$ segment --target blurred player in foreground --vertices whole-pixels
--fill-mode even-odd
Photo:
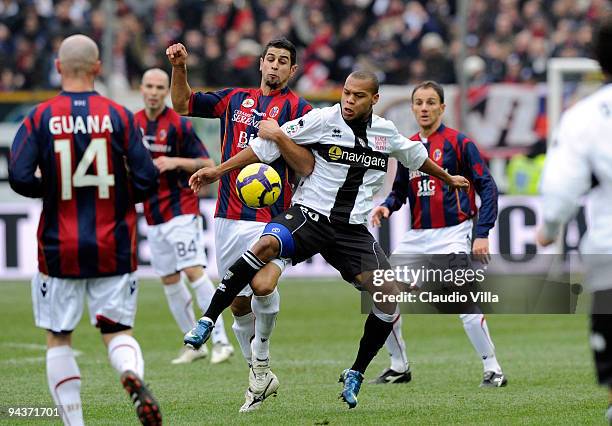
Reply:
[[[583,195],[588,193],[590,205],[590,224],[581,244],[582,261],[586,268],[586,284],[593,293],[591,316],[591,345],[594,355],[598,381],[609,389],[609,406],[605,416],[612,426],[612,263],[610,257],[612,253],[612,144],[610,139],[612,131],[612,15],[608,15],[601,23],[594,40],[595,54],[604,75],[605,83],[598,91],[575,104],[562,115],[551,147],[548,153],[540,184],[543,197],[543,224],[538,233],[538,244],[545,246],[552,244],[558,236],[560,228],[575,215]]]
[[[144,383],[144,361],[139,344],[131,335],[136,312],[138,287],[134,272],[136,268],[136,215],[134,204],[145,199],[155,192],[158,184],[158,173],[142,142],[141,134],[128,110],[94,91],[94,80],[101,70],[98,48],[91,39],[83,35],[74,35],[64,40],[60,47],[56,67],[62,78],[62,93],[39,105],[26,117],[13,142],[8,180],[15,191],[28,197],[43,198],[43,206],[38,229],[38,250],[39,274],[32,279],[32,297],[36,326],[47,330],[47,349],[46,361],[48,385],[56,405],[61,406],[65,425],[83,425],[80,391],[81,382],[79,369],[72,348],[71,334],[81,319],[86,297],[92,322],[100,329],[111,365],[121,374],[121,382],[131,398],[141,422],[148,425],[161,424],[161,413],[158,405]],[[42,177],[37,177],[38,166]]]
[[[341,377],[344,387],[341,396],[351,409],[357,405],[357,396],[367,367],[387,338],[398,315],[397,304],[386,296],[399,294],[394,281],[387,281],[376,287],[372,279],[373,270],[390,268],[387,258],[365,225],[372,206],[373,195],[382,187],[389,157],[396,157],[408,167],[433,174],[453,187],[467,187],[468,181],[460,176],[451,176],[428,159],[426,151],[420,142],[411,141],[400,135],[393,123],[372,113],[373,106],[378,100],[379,83],[375,73],[358,71],[348,76],[344,85],[341,103],[331,107],[313,110],[302,118],[286,123],[282,128],[270,120],[260,127],[259,137],[252,142],[249,149],[216,167],[198,170],[189,181],[195,191],[233,170],[258,161],[271,162],[278,158],[283,150],[294,148],[295,144],[310,146],[314,153],[315,163],[313,173],[302,179],[292,199],[293,206],[270,221],[258,242],[231,266],[214,296],[209,309],[199,321],[197,327],[185,336],[185,343],[198,347],[208,339],[216,319],[240,291],[242,282],[251,282],[255,295],[266,296],[276,291],[276,281],[258,280],[258,271],[277,256],[291,259],[295,265],[319,253],[350,283],[360,290],[379,295],[366,321],[356,360],[351,368],[343,371]],[[275,379],[268,366],[267,373],[250,380],[250,387],[258,398],[266,398],[269,383]],[[255,342],[268,342],[274,326],[277,311],[267,316],[266,326],[256,330]]]
[[[457,253],[472,253],[482,260],[488,261],[489,251],[488,233],[497,220],[497,187],[477,147],[467,136],[442,124],[442,119],[445,108],[443,88],[437,82],[425,81],[414,88],[411,96],[412,110],[420,130],[409,139],[420,142],[427,150],[430,159],[450,173],[465,176],[471,183],[468,192],[456,191],[444,186],[440,179],[406,168],[399,163],[392,190],[382,205],[375,208],[372,213],[372,224],[380,226],[381,218],[387,218],[409,200],[411,219],[411,229],[407,231],[393,254],[414,261],[414,267],[421,265],[427,256]],[[507,381],[498,362],[484,315],[478,305],[474,303],[467,312],[460,315],[466,333],[483,363],[484,373],[481,387],[501,387],[507,385]],[[412,379],[404,341],[401,333],[402,317],[396,322],[386,343],[391,359],[391,365],[373,383],[405,383]],[[472,239],[473,219],[478,216],[473,244]],[[481,208],[477,209],[475,201],[475,191],[481,199]]]
[[[195,322],[191,293],[181,278],[181,272],[185,274],[193,289],[202,312],[207,309],[216,288],[204,270],[207,264],[198,197],[188,187],[189,176],[201,167],[215,165],[201,141],[196,134],[190,122],[164,104],[169,91],[169,78],[166,72],[160,69],[150,69],[143,74],[141,87],[145,108],[135,114],[134,118],[143,135],[144,142],[160,172],[160,185],[156,194],[143,203],[148,227],[148,241],[151,252],[151,262],[154,269],[161,277],[169,307],[183,335],[194,326]],[[212,338],[213,345],[210,363],[216,364],[227,360],[234,352],[226,334],[221,316]],[[189,363],[196,359],[207,356],[206,345],[196,351],[184,346],[178,358],[171,360],[173,364]]]
[[[277,39],[269,42],[263,50],[260,60],[261,82],[259,88],[230,88],[210,93],[192,92],[187,82],[186,72],[187,52],[182,43],[169,46],[166,53],[172,65],[171,97],[175,110],[183,115],[221,119],[221,160],[226,161],[246,149],[257,134],[261,123],[271,118],[281,125],[302,115],[311,110],[311,105],[288,89],[288,83],[298,70],[296,47],[286,39]],[[312,171],[313,158],[309,150],[296,146],[289,156],[285,154],[270,164],[283,180],[281,198],[272,207],[255,210],[244,205],[237,196],[235,183],[239,170],[232,171],[221,178],[215,214],[215,243],[219,276],[224,276],[231,265],[258,240],[267,222],[289,207],[295,175],[305,176]],[[280,296],[277,290],[270,295],[252,297],[253,292],[246,280],[231,307],[234,318],[233,329],[249,367],[251,375],[262,375],[270,369],[266,342],[253,341],[256,329],[267,312],[279,310]],[[285,266],[283,261],[276,259],[262,271],[267,280],[277,282]],[[247,389],[241,411],[250,411],[258,408],[263,400],[255,399],[251,390]],[[276,390],[280,384],[275,380],[268,389]],[[256,357],[252,351],[252,340],[254,351],[260,354]]]

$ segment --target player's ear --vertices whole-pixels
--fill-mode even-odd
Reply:
[[[379,93],[377,93],[373,95],[372,100],[372,105],[374,105],[378,102],[379,98]]]
[[[97,60],[94,64],[92,70],[93,75],[96,76],[100,75],[102,71],[102,65],[100,60]]]
[[[447,105],[443,103],[440,105],[441,113],[444,113],[446,106]]]
[[[61,68],[61,64],[59,60],[60,59],[55,59],[54,62],[55,67],[57,72],[61,75],[62,73]]]
[[[264,59],[262,58],[264,57],[260,57],[259,66],[259,71],[262,72],[263,70],[262,68]]]
[[[299,65],[295,64],[291,66],[290,69],[289,79],[293,78],[293,76],[297,73],[298,67],[298,66]]]

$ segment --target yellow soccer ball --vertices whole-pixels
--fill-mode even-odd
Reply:
[[[279,199],[282,189],[281,179],[278,173],[271,166],[261,163],[254,163],[243,168],[236,179],[236,188],[237,194],[240,199],[246,206],[257,209],[266,207],[272,205]]]

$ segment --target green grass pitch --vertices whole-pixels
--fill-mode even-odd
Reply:
[[[488,317],[488,322],[501,364],[509,380],[509,387],[500,389],[479,389],[482,367],[456,316],[417,315],[404,317],[404,333],[412,365],[413,380],[410,384],[380,386],[363,384],[358,407],[350,411],[337,397],[341,388],[337,382],[338,374],[354,360],[365,317],[359,314],[359,295],[349,286],[338,280],[286,280],[281,283],[281,311],[271,345],[272,366],[281,383],[278,397],[267,400],[258,412],[238,414],[247,383],[248,370],[230,329],[231,315],[225,313],[226,329],[235,345],[236,353],[229,363],[211,367],[207,359],[188,365],[174,366],[169,363],[180,348],[182,337],[169,311],[160,285],[152,281],[141,282],[135,335],[142,347],[146,364],[146,380],[159,400],[166,425],[293,424],[318,425],[359,424],[603,424],[607,391],[596,386],[590,352],[588,348],[587,317],[583,315],[505,315]],[[47,388],[44,360],[44,332],[33,325],[29,283],[23,282],[0,283],[0,406],[50,406],[52,401]],[[73,336],[74,348],[82,353],[77,359],[82,374],[82,400],[86,423],[92,425],[138,425],[132,406],[108,360],[97,329],[90,326],[86,314]],[[388,365],[387,354],[383,349],[368,370],[366,380],[371,379]],[[54,424],[49,421],[0,419],[0,424]]]

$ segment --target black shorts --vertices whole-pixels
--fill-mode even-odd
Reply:
[[[593,352],[598,381],[601,385],[606,385],[612,388],[612,316],[611,312],[612,306],[612,290],[603,290],[593,292],[591,319],[591,332],[590,341]]]
[[[307,207],[299,205],[293,205],[288,210],[272,219],[265,229],[263,235],[270,235],[276,237],[281,244],[281,256],[290,258],[294,265],[304,261],[316,254],[320,253],[328,263],[340,272],[344,280],[353,283],[355,276],[363,272],[391,268],[387,257],[376,240],[370,233],[365,225],[359,225],[336,222],[330,222],[327,217]]]

